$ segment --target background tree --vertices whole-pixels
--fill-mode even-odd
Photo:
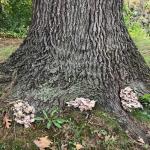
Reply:
[[[1,0],[0,7],[1,11],[0,16],[0,34],[3,35],[3,33],[10,36],[18,36],[23,37],[26,32],[26,29],[29,25],[31,21],[31,9],[32,1],[30,0]]]
[[[18,98],[23,98],[33,105],[39,110],[45,108],[49,108],[55,105],[63,106],[65,101],[68,101],[81,96],[97,100],[99,105],[103,106],[106,110],[114,113],[119,120],[120,124],[135,138],[142,137],[146,142],[150,141],[146,135],[138,125],[134,123],[127,113],[123,109],[120,102],[120,90],[126,86],[129,85],[139,93],[144,93],[150,79],[149,76],[150,71],[129,35],[127,30],[124,24],[122,12],[123,2],[122,0],[109,0],[111,1],[98,0],[33,0],[33,11],[32,22],[27,37],[14,54],[13,53],[3,66],[3,71],[8,72],[13,74],[13,88],[11,96]]]

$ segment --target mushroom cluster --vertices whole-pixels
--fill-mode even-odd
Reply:
[[[15,121],[20,124],[24,125],[25,129],[26,128],[30,127],[32,122],[34,122],[35,112],[35,111],[34,107],[29,105],[27,102],[22,101],[18,101],[14,103],[13,108],[12,108],[14,113],[13,114],[15,117]]]
[[[83,98],[81,97],[82,98],[77,98],[73,101],[67,102],[66,103],[68,106],[69,107],[79,108],[81,112],[83,111],[92,110],[93,106],[94,108],[95,106],[96,101],[88,99]]]
[[[143,107],[139,101],[138,102],[138,98],[136,94],[137,93],[134,93],[133,89],[129,88],[131,87],[126,87],[126,88],[121,90],[120,94],[121,100],[122,105],[124,109],[130,112],[134,109],[139,108],[143,109]]]

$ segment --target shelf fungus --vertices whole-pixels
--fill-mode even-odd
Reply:
[[[35,109],[34,107],[29,105],[27,102],[22,101],[18,101],[14,103],[13,108],[12,108],[14,113],[13,114],[15,118],[15,121],[20,124],[24,125],[25,129],[26,128],[30,127],[32,122],[34,122],[35,113]]]
[[[121,103],[124,109],[130,112],[134,109],[140,108],[143,109],[143,107],[139,101],[138,102],[138,98],[136,94],[133,90],[134,89],[129,88],[131,87],[127,87],[123,89],[122,89],[120,93]]]
[[[96,101],[88,99],[87,99],[80,97],[82,98],[77,98],[73,101],[67,102],[66,103],[68,106],[69,107],[79,108],[81,112],[85,111],[92,110],[93,106],[94,108],[95,106]]]

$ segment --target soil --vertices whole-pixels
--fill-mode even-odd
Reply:
[[[14,47],[15,46],[16,47],[20,45],[23,40],[24,39],[14,38],[0,38],[0,48],[3,48],[9,46],[13,46]]]

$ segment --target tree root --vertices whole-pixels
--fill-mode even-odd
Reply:
[[[116,117],[119,123],[123,130],[125,130],[125,132],[129,134],[129,136],[133,138],[134,140],[139,141],[141,140],[139,139],[141,139],[145,142],[140,144],[150,144],[150,135],[148,135],[148,131],[141,126],[140,123],[135,122],[135,120],[126,112],[118,105],[118,107],[116,103],[113,108],[113,113]]]

